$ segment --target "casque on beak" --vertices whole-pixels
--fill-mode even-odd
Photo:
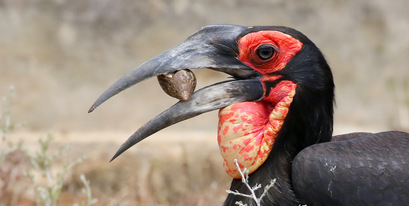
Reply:
[[[188,119],[203,113],[222,108],[241,101],[255,101],[259,100],[264,96],[263,87],[259,78],[260,74],[244,64],[237,59],[238,52],[237,39],[239,36],[247,27],[235,25],[215,25],[205,27],[180,44],[180,45],[165,52],[144,63],[124,76],[107,89],[96,101],[87,112],[91,112],[108,99],[131,86],[151,77],[159,75],[172,73],[180,70],[187,69],[193,70],[203,68],[212,69],[230,74],[235,79],[218,83],[201,89],[193,93],[187,101],[180,101],[151,120],[139,129],[124,143],[113,157],[111,161],[135,144],[156,132],[175,123]]]

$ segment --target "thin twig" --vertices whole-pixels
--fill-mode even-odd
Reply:
[[[248,197],[246,198],[251,198],[255,201],[257,206],[261,206],[261,201],[268,192],[269,189],[273,187],[276,181],[276,179],[270,180],[270,184],[266,185],[262,194],[258,199],[256,195],[255,191],[261,188],[261,184],[257,184],[253,187],[250,187],[248,177],[249,179],[249,172],[247,168],[244,168],[242,171],[241,169],[237,159],[233,159],[239,172],[240,173],[242,182],[244,183],[251,193],[251,195],[241,193],[236,190],[237,191],[226,190],[227,193],[239,196]],[[247,205],[241,202],[242,201],[238,201],[234,203],[239,206],[247,206]]]
[[[243,172],[240,167],[237,159],[234,159],[234,161],[238,170],[239,171],[242,178],[242,183],[246,185],[246,187],[250,190],[251,194],[251,196],[255,201],[257,206],[261,206],[260,203],[260,199],[258,199],[255,193],[255,190],[257,189],[253,189],[248,183],[248,174],[249,172],[247,168],[245,168],[244,167]],[[257,190],[259,188],[258,186]],[[257,188],[257,185],[256,186]]]

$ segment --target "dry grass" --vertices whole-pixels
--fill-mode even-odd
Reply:
[[[125,137],[125,134],[105,132],[99,133],[56,134],[51,146],[54,150],[62,146],[68,147],[58,164],[54,165],[55,170],[61,170],[63,163],[72,161],[83,155],[88,156],[82,163],[74,167],[65,180],[61,195],[59,199],[58,205],[70,205],[74,203],[83,201],[87,198],[81,191],[84,186],[79,177],[82,173],[90,182],[92,196],[98,200],[98,205],[221,205],[226,195],[225,191],[229,186],[230,179],[225,173],[221,165],[222,161],[215,140],[211,141],[213,135],[206,133],[195,133],[178,136],[174,133],[157,135],[146,141],[141,143],[113,162],[109,163],[110,156],[120,146],[119,141],[111,142],[112,137]],[[14,185],[15,187],[7,197],[20,197],[16,205],[35,205],[35,198],[30,190],[31,186],[27,180],[23,181],[26,189],[23,193],[18,188],[20,183]],[[16,140],[21,139],[28,150],[35,150],[38,145],[34,139],[40,134],[34,133],[18,132],[11,135],[10,138]],[[18,167],[13,166],[21,176],[23,180],[24,167],[29,167],[28,161],[20,158],[17,153],[8,157],[8,164],[18,164]],[[0,198],[2,203],[6,200]]]
[[[165,142],[158,141],[151,143],[143,143],[132,149],[133,151],[128,153],[111,163],[107,163],[108,157],[100,158],[90,165],[83,165],[76,170],[76,173],[84,173],[93,184],[93,191],[100,200],[108,205],[124,205],[127,201],[129,206],[138,203],[146,205],[220,205],[225,197],[224,191],[228,185],[228,178],[222,168],[218,150],[215,146],[214,142],[204,141],[200,139],[195,140],[195,137],[184,136],[187,139],[191,138],[187,142],[178,140],[174,141],[167,136],[160,136],[156,138],[167,139]],[[108,153],[112,154],[112,150]]]

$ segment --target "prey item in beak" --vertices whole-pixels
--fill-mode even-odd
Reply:
[[[183,69],[185,70],[180,70],[174,73],[163,75],[165,74],[162,74],[157,76],[158,81],[161,87],[168,95],[178,99],[182,101],[187,101],[190,97],[194,91],[197,83],[196,77],[192,71],[188,69]]]
[[[97,107],[111,97],[129,87],[153,76],[164,77],[160,75],[172,75],[182,71],[206,68],[230,74],[233,78],[232,80],[212,85],[194,92],[191,96],[184,99],[179,95],[175,95],[180,101],[147,123],[135,132],[121,147],[114,156],[112,160],[118,156],[133,145],[162,129],[176,123],[193,117],[206,112],[222,108],[241,101],[259,101],[263,96],[264,92],[259,73],[244,64],[238,60],[238,49],[237,40],[242,32],[248,28],[246,27],[234,25],[215,25],[205,27],[191,36],[177,47],[171,49],[144,63],[117,81],[102,94],[91,107],[88,112],[92,112]],[[178,82],[172,82],[171,86],[179,86]]]

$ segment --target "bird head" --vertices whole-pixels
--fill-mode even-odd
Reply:
[[[219,109],[218,141],[224,164],[227,173],[234,178],[241,177],[233,161],[237,159],[240,167],[246,168],[252,173],[260,167],[275,148],[291,146],[290,150],[299,151],[304,147],[316,143],[329,140],[332,133],[332,109],[334,94],[334,86],[331,71],[319,49],[305,36],[301,33],[288,27],[270,26],[247,27],[236,25],[213,25],[204,27],[177,46],[144,63],[121,78],[105,91],[90,108],[90,112],[111,97],[125,89],[153,76],[170,74],[181,70],[210,69],[226,73],[234,78],[205,87],[195,92],[186,100],[180,101],[148,122],[136,131],[119,149],[112,160],[137,143],[156,132],[176,123],[209,111]]]

